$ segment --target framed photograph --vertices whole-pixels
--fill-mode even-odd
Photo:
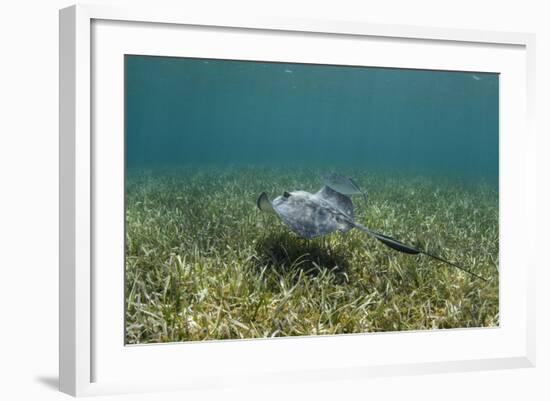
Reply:
[[[534,36],[527,34],[377,25],[355,22],[229,17],[143,9],[115,9],[103,6],[74,6],[60,11],[60,390],[73,395],[100,394],[350,378],[535,366],[533,233],[535,220],[535,138],[530,126],[534,83]]]

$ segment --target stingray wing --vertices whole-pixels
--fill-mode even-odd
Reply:
[[[309,239],[317,237],[331,233],[335,231],[347,231],[353,227],[348,218],[341,212],[319,197],[304,191],[297,191],[275,198],[271,203],[266,194],[262,193],[258,199],[257,204],[262,211],[271,211],[275,212],[285,225],[302,238]]]
[[[328,203],[331,207],[344,214],[351,220],[354,220],[354,211],[353,204],[350,197],[334,190],[327,186],[325,186],[314,195],[314,196]]]
[[[269,200],[268,196],[266,192],[262,192],[258,198],[257,201],[257,207],[262,211],[271,213],[275,213],[275,211],[270,200]]]
[[[322,177],[324,184],[332,189],[337,192],[344,195],[352,195],[359,194],[363,195],[366,202],[367,200],[367,196],[352,179],[337,173],[331,173]]]

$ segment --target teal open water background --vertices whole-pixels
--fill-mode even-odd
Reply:
[[[346,168],[443,176],[465,180],[482,180],[498,184],[498,101],[499,95],[498,74],[298,64],[141,56],[127,55],[125,61],[125,119],[127,168],[165,168],[185,166],[293,166],[331,169]]]

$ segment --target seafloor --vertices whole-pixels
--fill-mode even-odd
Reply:
[[[440,178],[347,170],[340,172],[350,176],[368,195],[368,204],[359,196],[354,198],[357,222],[461,265],[488,279],[483,281],[455,268],[429,258],[398,253],[358,230],[334,234],[308,241],[298,238],[274,216],[262,213],[256,208],[256,198],[264,190],[273,198],[286,190],[302,189],[313,192],[323,185],[317,171],[303,169],[199,168],[158,171],[145,170],[128,172],[126,186],[126,340],[128,344],[306,335],[497,326],[499,322],[498,273],[498,187],[481,181],[469,182]]]

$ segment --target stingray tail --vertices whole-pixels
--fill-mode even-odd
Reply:
[[[487,279],[474,273],[467,269],[455,263],[446,260],[440,257],[419,249],[413,247],[405,244],[395,239],[377,232],[371,230],[366,227],[359,224],[355,222],[355,227],[373,236],[385,245],[393,249],[403,253],[410,254],[423,254],[434,259],[459,269],[471,275],[484,281],[487,281]]]

